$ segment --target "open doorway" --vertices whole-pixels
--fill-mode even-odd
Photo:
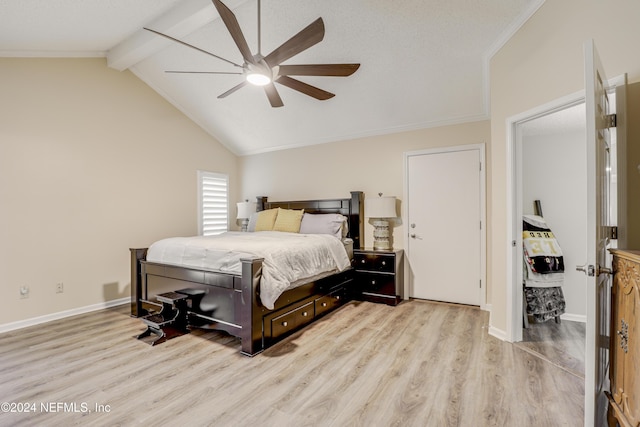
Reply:
[[[584,378],[586,326],[586,279],[584,274],[575,270],[574,266],[583,263],[587,256],[586,230],[587,226],[586,208],[587,202],[586,114],[584,102],[579,102],[517,124],[518,141],[515,148],[520,160],[519,210],[523,216],[537,215],[542,218],[552,232],[559,248],[564,264],[553,285],[543,282],[528,281],[527,294],[553,295],[555,298],[541,298],[544,302],[537,300],[544,306],[543,310],[558,309],[562,314],[560,319],[540,319],[541,315],[532,316],[532,304],[526,304],[527,297],[523,296],[523,319],[527,319],[527,327],[523,329],[520,347],[545,359],[577,376]],[[520,264],[524,265],[520,256]]]
[[[510,119],[510,147],[511,151],[512,237],[510,302],[512,301],[509,311],[512,320],[508,332],[512,342],[573,373],[584,375],[585,352],[586,306],[586,288],[585,275],[574,269],[587,260],[586,247],[586,180],[586,130],[584,94],[576,93]],[[564,255],[565,275],[562,289],[566,305],[559,325],[552,321],[542,323],[546,327],[530,328],[527,332],[523,327],[524,311],[523,294],[522,215],[535,213],[534,200],[540,200],[545,219],[556,236]],[[619,184],[617,159],[624,155],[624,144],[621,153],[617,133],[613,128],[611,141],[609,178],[610,186],[607,192],[611,209],[608,213],[611,225],[617,225],[618,209],[624,206],[624,197],[620,205],[619,193],[624,191],[624,181]],[[608,93],[612,106],[616,106],[616,90]],[[615,248],[615,240],[610,243]]]

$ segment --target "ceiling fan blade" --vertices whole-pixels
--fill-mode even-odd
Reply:
[[[328,92],[303,82],[286,76],[280,76],[276,81],[281,84],[295,90],[307,95],[315,98],[319,100],[326,100],[331,98],[335,96],[335,94]]]
[[[278,92],[273,83],[272,83],[265,85],[264,88],[266,94],[272,107],[277,108],[277,107],[281,107],[284,105],[280,96]]]
[[[227,72],[205,71],[188,71],[172,70],[168,70],[164,72],[166,73],[185,74],[218,74],[237,75],[241,75],[244,73],[232,72]]]
[[[242,69],[242,65],[238,64],[214,54],[205,50],[195,46],[187,43],[175,38],[157,31],[149,28],[143,27],[143,29],[149,31],[166,38],[173,41],[201,52],[231,64]]]
[[[278,74],[286,76],[294,75],[319,76],[349,76],[355,72],[360,66],[360,64],[311,64],[307,65],[280,65]]]
[[[246,80],[244,81],[225,92],[217,97],[218,98],[224,98],[238,90],[248,84],[248,83]]]
[[[264,58],[268,65],[272,67],[276,66],[319,42],[323,40],[325,29],[322,18],[319,18],[291,38],[273,51]]]
[[[240,51],[244,59],[248,63],[255,64],[256,62],[252,54],[236,18],[233,12],[219,0],[212,0],[213,3],[230,34]]]

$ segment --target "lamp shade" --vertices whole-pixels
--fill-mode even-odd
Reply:
[[[382,197],[366,198],[365,201],[365,215],[370,218],[397,218],[396,205],[396,198],[392,196],[380,196]]]
[[[246,201],[237,203],[237,219],[246,219],[250,218],[252,214],[256,212],[256,202],[251,202]]]

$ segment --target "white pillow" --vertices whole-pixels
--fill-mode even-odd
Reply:
[[[304,234],[330,234],[340,239],[342,239],[348,232],[347,218],[340,214],[314,214],[304,213],[301,223],[299,233]]]
[[[255,212],[254,214],[253,212],[249,220],[248,225],[247,231],[252,232],[254,232],[258,216],[259,216],[259,212]]]

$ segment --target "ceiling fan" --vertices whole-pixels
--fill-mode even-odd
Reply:
[[[244,60],[243,64],[236,63],[205,50],[149,28],[144,29],[219,59],[241,69],[241,72],[191,71],[166,71],[170,73],[218,74],[237,74],[245,76],[245,80],[218,96],[218,98],[224,98],[248,84],[263,86],[267,97],[272,107],[280,107],[284,105],[274,83],[278,83],[319,100],[328,100],[336,95],[293,78],[290,76],[328,76],[343,77],[350,76],[359,68],[360,64],[321,64],[287,65],[282,63],[320,42],[324,36],[325,28],[322,18],[317,19],[270,53],[265,56],[261,54],[260,15],[260,0],[258,0],[258,53],[252,54],[234,13],[220,0],[212,0],[214,5],[226,27],[238,48]]]

